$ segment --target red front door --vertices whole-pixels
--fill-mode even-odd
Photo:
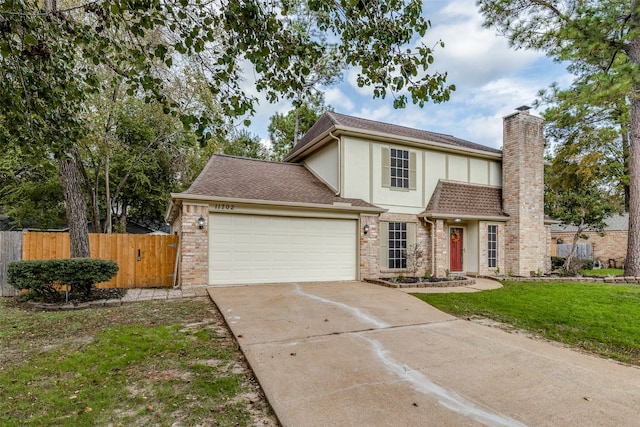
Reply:
[[[463,272],[463,228],[450,228],[450,272]]]

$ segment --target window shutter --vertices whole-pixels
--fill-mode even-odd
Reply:
[[[382,147],[382,156],[381,154],[382,162],[381,168],[382,174],[382,187],[390,187],[390,149],[387,147]]]
[[[407,247],[408,249],[411,245],[415,245],[417,240],[416,236],[417,232],[417,224],[415,223],[407,223]]]
[[[389,226],[388,222],[379,222],[379,231],[380,253],[380,269],[389,269],[388,253],[389,239],[389,234],[388,230]]]
[[[417,179],[416,174],[416,165],[417,161],[416,156],[416,152],[412,151],[410,151],[409,156],[409,189],[414,190],[417,188],[416,183]]]

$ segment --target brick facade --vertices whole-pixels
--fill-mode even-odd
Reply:
[[[361,278],[375,279],[379,278],[379,255],[380,247],[379,224],[378,217],[371,215],[362,215],[360,219],[360,272]],[[364,233],[364,228],[366,224],[370,227],[366,235]]]
[[[623,266],[626,258],[628,234],[626,230],[607,231],[603,236],[596,232],[585,232],[584,234],[588,236],[588,239],[581,239],[580,243],[590,243],[593,247],[594,260],[600,261],[604,266],[615,265],[619,267]],[[573,243],[574,232],[552,232],[552,243],[557,243],[557,239],[561,239],[566,243]]]
[[[543,123],[541,118],[529,115],[527,111],[521,111],[504,118],[503,127],[503,209],[510,217],[505,228],[505,273],[520,276],[528,276],[546,271],[547,262],[544,260],[547,253],[548,230],[544,226],[543,159],[544,152]]]
[[[209,219],[209,204],[190,204],[186,202],[182,206],[181,213],[178,217],[181,224],[177,229],[179,233],[180,237],[181,264],[180,269],[181,274],[180,281],[183,289],[187,288],[204,286],[208,285],[208,241]],[[201,217],[205,218],[205,225],[203,229],[198,228],[198,219]]]

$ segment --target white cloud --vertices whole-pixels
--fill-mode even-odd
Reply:
[[[343,113],[348,113],[352,111],[356,107],[350,96],[346,95],[341,89],[337,87],[328,89],[324,92],[325,98],[325,103],[333,107],[334,109]]]

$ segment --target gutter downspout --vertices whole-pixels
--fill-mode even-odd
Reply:
[[[432,263],[431,264],[431,272],[432,276],[435,276],[435,243],[436,245],[435,238],[435,223],[429,220],[425,217],[423,217],[423,218],[425,222],[431,225],[431,258]]]
[[[340,138],[333,135],[332,131],[329,131],[329,136],[336,140],[338,145],[338,175],[337,179],[338,179],[336,194],[338,196],[340,196],[341,192],[341,186],[342,178],[341,180],[342,172],[342,164],[341,159],[342,161],[341,150],[341,140]]]

